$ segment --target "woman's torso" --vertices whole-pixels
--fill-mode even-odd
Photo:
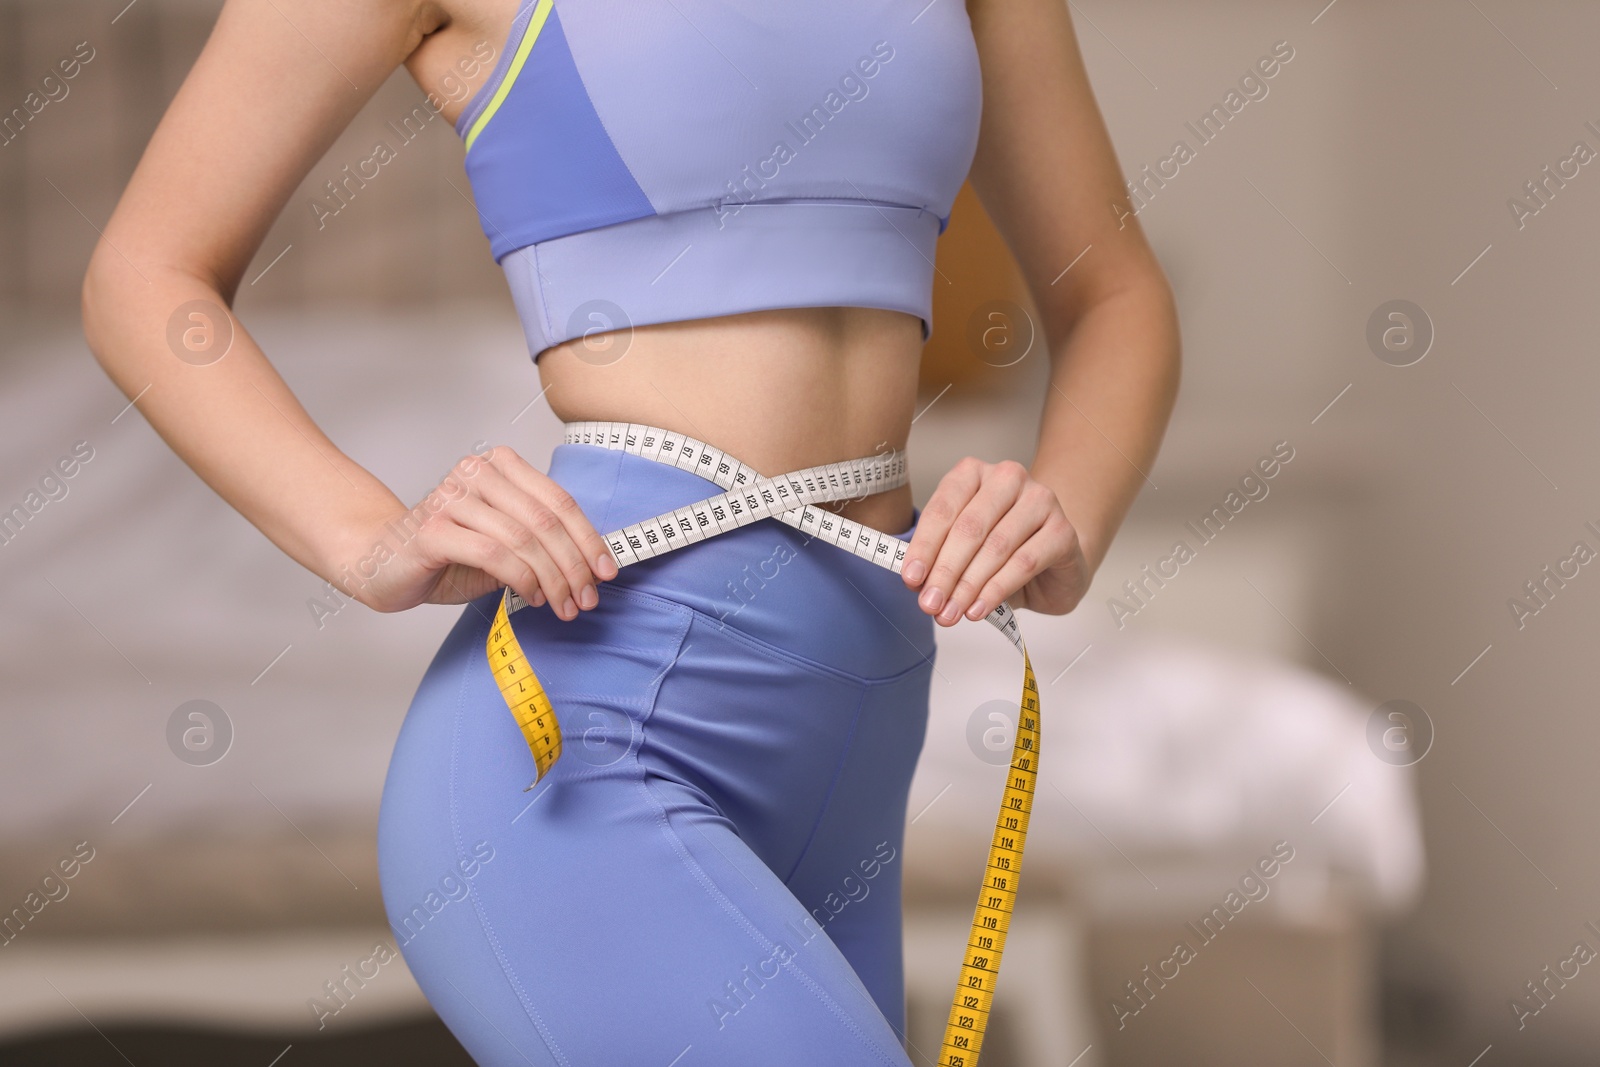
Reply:
[[[913,416],[923,333],[919,316],[882,307],[831,306],[783,308],[630,326],[627,330],[572,337],[544,350],[537,363],[546,402],[562,420],[614,420],[659,426],[692,435],[729,451],[758,470],[772,474],[906,446]],[[434,18],[444,24],[425,37],[405,63],[416,81],[442,103],[441,116],[454,123],[470,101],[462,91],[459,62],[487,42],[505,42],[520,7],[519,0],[444,0]],[[913,516],[910,489],[903,488],[834,506],[850,518],[889,532],[907,529]]]

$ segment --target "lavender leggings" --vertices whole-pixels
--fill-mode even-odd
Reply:
[[[396,743],[382,798],[378,853],[384,901],[403,957],[434,1008],[478,1064],[657,1067],[911,1064],[905,1052],[900,895],[907,793],[926,729],[935,629],[899,576],[773,520],[766,520],[629,568],[601,587],[599,607],[566,624],[542,606],[515,613],[512,626],[560,716],[566,751],[535,789],[533,760],[491,677],[483,647],[499,592],[468,604],[420,683]],[[558,445],[548,473],[572,494],[601,533],[721,492],[711,481],[649,460],[592,445]]]

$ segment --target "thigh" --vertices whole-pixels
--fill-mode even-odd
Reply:
[[[907,795],[926,729],[931,659],[886,679],[864,679],[755,638],[735,627],[696,613],[682,651],[661,685],[646,731],[641,757],[648,769],[701,791],[732,822],[739,836],[780,879],[853,966],[886,1019],[898,1033],[904,1028],[900,874]],[[784,603],[784,608],[800,614],[808,605]]]
[[[931,661],[894,678],[878,682],[867,688],[833,786],[804,853],[784,882],[845,954],[897,1034],[905,1031],[902,898],[903,844],[909,788],[926,731]]]
[[[639,757],[658,689],[682,657],[692,611],[653,597],[608,588],[602,608],[568,624],[532,610],[513,622],[556,708],[565,736],[563,758],[531,792],[532,759],[494,684],[482,652],[493,598],[469,607],[426,675],[396,745],[380,819],[380,864],[385,900],[402,954],[436,1010],[479,1064],[886,1064],[907,1067],[899,1041],[847,959],[776,873],[748,845],[729,816],[696,785],[652,772]]]

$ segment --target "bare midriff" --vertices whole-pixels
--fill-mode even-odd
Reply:
[[[767,476],[905,447],[914,413],[919,363],[923,344],[920,319],[904,312],[862,307],[816,307],[757,311],[674,323],[651,324],[575,338],[543,351],[537,363],[546,402],[562,421],[602,420],[638,423],[681,432],[722,449]],[[913,516],[910,486],[826,506],[848,518],[891,534],[906,530]]]

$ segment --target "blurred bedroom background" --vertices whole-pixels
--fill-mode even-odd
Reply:
[[[1595,338],[1600,136],[1600,9],[1571,1],[1084,1],[1070,5],[1100,106],[1180,304],[1186,357],[1182,395],[1160,458],[1086,601],[1069,617],[1023,616],[1043,695],[1041,786],[985,1067],[1227,1064],[1441,1067],[1590,1064],[1600,1036],[1600,881],[1595,684],[1600,582],[1583,568],[1600,547]],[[395,944],[378,896],[374,835],[385,766],[413,689],[459,608],[313,613],[321,582],[279,552],[179,462],[93,362],[76,319],[86,257],[156,122],[208,35],[217,0],[0,0],[0,513],[25,506],[0,543],[0,1064],[467,1064],[399,961],[370,965],[377,946]],[[559,437],[472,206],[457,139],[400,70],[313,169],[266,240],[233,309],[333,440],[408,500],[418,500],[477,439],[509,443],[540,464]],[[940,673],[905,855],[911,1055],[921,1065],[936,1053],[1010,746],[1017,666],[986,626],[941,631]],[[941,241],[934,327],[911,449],[919,503],[958,457],[1030,459],[1047,358],[1010,259],[969,188]],[[329,212],[326,187],[385,140],[397,155]]]

